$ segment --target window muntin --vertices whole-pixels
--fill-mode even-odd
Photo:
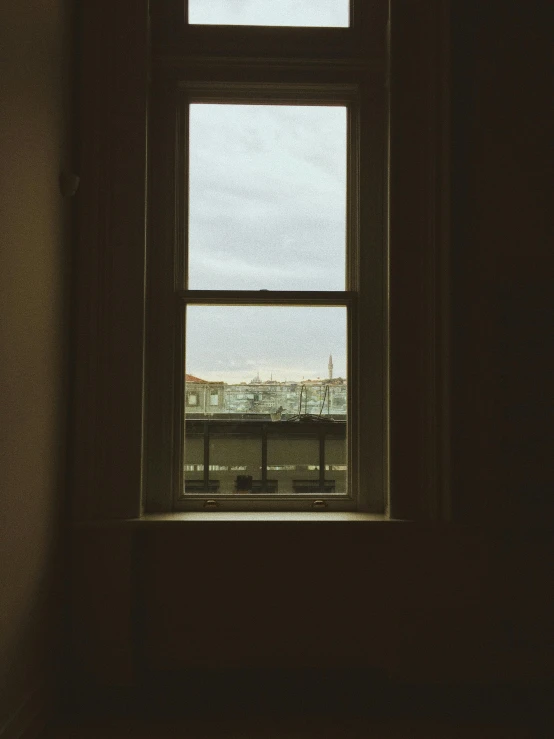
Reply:
[[[347,27],[349,23],[349,0],[188,0],[188,18],[190,24],[201,24],[271,26],[338,27]]]
[[[189,107],[189,135],[188,288],[198,289],[345,290],[346,193],[346,146],[347,112],[345,106],[285,105],[247,105],[196,103]]]

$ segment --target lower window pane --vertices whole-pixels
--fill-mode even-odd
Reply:
[[[345,307],[187,306],[186,337],[184,495],[314,495],[347,493],[347,446],[346,442],[347,392],[346,345],[347,319]]]

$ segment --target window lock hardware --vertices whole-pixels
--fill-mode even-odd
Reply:
[[[215,500],[213,499],[209,499],[204,502],[204,508],[214,509],[219,507],[219,503]]]
[[[313,501],[312,506],[312,508],[319,509],[323,509],[328,507],[326,502],[323,500],[318,500],[320,499]]]

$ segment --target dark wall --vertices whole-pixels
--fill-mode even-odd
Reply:
[[[73,563],[76,575],[74,590],[74,652],[77,674],[88,685],[127,686],[168,673],[178,675],[184,671],[304,669],[367,670],[383,678],[415,684],[534,683],[552,678],[553,650],[550,633],[554,610],[550,590],[553,572],[550,533],[408,523],[275,522],[268,518],[256,521],[206,521],[154,524],[142,529],[116,526],[78,529],[75,536]]]
[[[55,623],[59,615],[52,601],[64,473],[64,432],[67,409],[65,352],[68,320],[66,298],[68,204],[60,194],[58,176],[69,154],[69,3],[62,0],[50,2],[7,0],[0,9],[0,243],[1,257],[0,280],[0,425],[0,731],[13,718],[6,731],[17,733],[44,699],[45,689],[56,681],[52,669]]]
[[[452,192],[453,378],[452,447],[454,504],[457,518],[517,523],[553,521],[554,464],[552,455],[554,406],[552,392],[554,304],[552,297],[553,263],[549,253],[552,240],[553,111],[552,8],[538,1],[468,2],[459,0],[453,4],[452,129]]]
[[[377,668],[406,681],[524,681],[552,677],[553,645],[550,633],[554,616],[550,592],[554,574],[552,547],[551,385],[552,283],[548,268],[551,112],[550,28],[546,8],[539,2],[456,0],[452,3],[451,166],[452,198],[451,469],[453,524],[266,522],[177,523],[143,529],[117,527],[78,529],[75,538],[75,653],[79,669],[103,683],[131,684],[143,670],[219,667],[342,666]]]

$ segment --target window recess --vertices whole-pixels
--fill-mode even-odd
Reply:
[[[350,3],[345,27],[282,27],[203,24],[176,12],[176,6],[167,0],[153,14],[153,80],[150,107],[149,268],[148,280],[147,409],[145,468],[145,510],[313,510],[361,510],[384,512],[387,501],[386,420],[386,245],[385,241],[386,135],[383,18],[364,3]],[[190,403],[191,394],[198,394],[197,406]]]
[[[167,429],[159,436],[172,441],[171,507],[175,510],[201,510],[214,498],[219,510],[271,509],[308,510],[316,507],[332,510],[382,509],[385,491],[382,482],[371,496],[360,472],[360,430],[371,421],[382,441],[383,385],[368,388],[372,374],[365,363],[366,343],[360,337],[378,327],[372,352],[373,360],[383,363],[383,306],[374,301],[374,311],[381,311],[362,327],[359,322],[360,303],[367,303],[371,281],[361,281],[360,212],[361,107],[360,84],[200,84],[179,82],[166,100],[165,125],[174,125],[173,197],[167,188],[167,202],[175,202],[172,269],[164,275],[167,323],[174,328],[155,356],[169,355],[173,342],[172,404],[164,400],[173,418],[172,436]],[[373,286],[383,295],[382,242],[378,242],[380,268],[373,272]],[[362,405],[360,368],[365,366],[367,377],[363,396],[374,406]],[[383,471],[382,445],[374,458],[375,467]],[[190,402],[191,392],[205,398],[196,408]],[[150,497],[151,507],[161,503]],[[382,365],[376,374],[382,380]]]

